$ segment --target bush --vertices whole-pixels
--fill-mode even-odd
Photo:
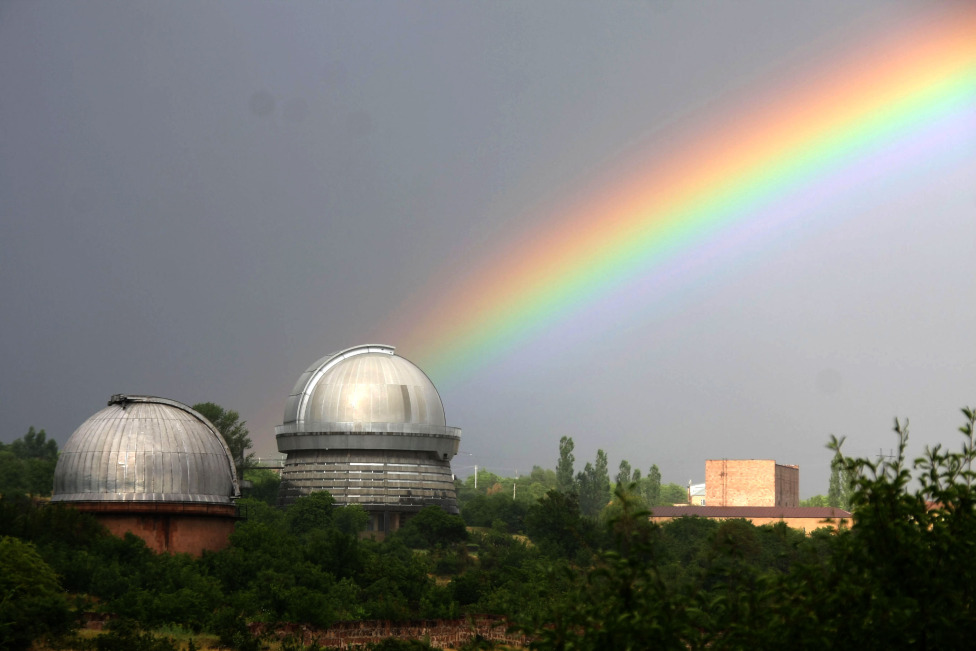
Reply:
[[[272,470],[266,469],[246,469],[244,472],[244,479],[250,482],[250,486],[242,489],[242,495],[247,498],[262,502],[270,506],[276,506],[280,483],[280,476]]]
[[[461,517],[449,514],[437,506],[427,506],[408,520],[398,531],[394,533],[394,537],[409,547],[416,549],[422,549],[464,542],[469,538],[464,521]]]
[[[180,651],[180,648],[174,640],[168,637],[158,637],[149,632],[141,631],[137,623],[127,619],[120,619],[110,623],[108,632],[100,635],[93,640],[94,651]]]
[[[67,600],[58,583],[55,573],[41,557],[33,545],[10,537],[1,537],[0,542],[0,649],[27,649],[35,639],[44,636],[62,635],[71,629],[73,623]]]
[[[211,619],[210,630],[218,636],[221,646],[239,651],[259,651],[261,647],[259,639],[251,633],[247,626],[247,622],[243,615],[230,608],[225,607],[218,610]]]
[[[615,544],[598,555],[596,564],[576,571],[572,588],[558,595],[552,614],[526,630],[537,636],[536,649],[685,648],[731,649],[816,648],[833,647],[867,649],[916,648],[949,649],[968,648],[976,632],[976,476],[976,413],[966,408],[962,450],[948,453],[936,445],[911,463],[905,456],[908,428],[897,420],[898,454],[892,459],[871,460],[839,456],[844,474],[852,478],[853,525],[848,529],[821,531],[802,538],[782,527],[758,527],[735,521],[707,525],[690,519],[663,537],[643,513],[630,509],[627,495],[618,493],[622,511],[609,523]],[[700,564],[700,571],[688,573],[682,581],[663,581],[661,561]],[[694,534],[683,547],[671,536],[681,529]],[[832,440],[830,447],[839,453],[843,441]],[[699,535],[712,528],[706,543]]]
[[[332,524],[335,501],[331,494],[325,491],[320,491],[297,499],[286,511],[286,519],[290,533],[301,535],[317,529],[329,528]]]

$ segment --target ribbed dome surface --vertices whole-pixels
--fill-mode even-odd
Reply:
[[[228,503],[240,493],[231,455],[223,439],[205,418],[185,405],[174,401],[144,396],[113,396],[109,406],[93,415],[76,430],[62,450],[56,468],[52,501],[143,501]]]

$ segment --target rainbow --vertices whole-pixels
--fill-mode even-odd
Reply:
[[[788,220],[811,215],[796,208],[800,200],[817,201],[841,191],[856,192],[859,180],[874,175],[897,174],[920,162],[976,146],[976,8],[956,8],[862,46],[837,61],[801,76],[798,82],[777,88],[730,115],[728,109],[667,149],[628,163],[628,169],[568,204],[512,244],[487,252],[482,263],[451,285],[427,286],[424,299],[386,323],[411,324],[409,331],[392,331],[379,336],[397,343],[399,351],[424,367],[440,383],[463,375],[570,319],[631,283],[666,282],[681,268],[694,265],[694,260]]]

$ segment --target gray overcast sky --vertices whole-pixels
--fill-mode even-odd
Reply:
[[[483,259],[546,221],[544,207],[658,143],[664,148],[678,128],[708,134],[721,112],[858,44],[924,20],[955,3],[648,0],[644,2],[2,2],[0,14],[0,440],[13,441],[33,425],[62,443],[114,393],[148,393],[187,402],[214,401],[243,414],[259,454],[271,453],[285,398],[302,370],[328,352],[363,343],[370,332],[405,333],[395,318],[470,259]],[[958,407],[976,403],[976,146],[952,157],[933,150],[916,162],[856,183],[802,222],[740,245],[618,318],[572,317],[452,378],[435,376],[451,424],[464,428],[458,474],[477,464],[506,475],[555,464],[559,436],[574,437],[579,467],[601,447],[643,469],[658,463],[667,482],[702,481],[706,458],[769,458],[801,465],[801,496],[826,492],[829,434],[847,435],[850,453],[873,454],[893,446],[892,417],[911,418],[914,452],[935,441],[957,446]],[[973,124],[955,140],[976,145]]]

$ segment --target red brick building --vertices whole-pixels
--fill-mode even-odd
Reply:
[[[713,507],[799,507],[799,466],[778,464],[773,460],[741,459],[706,460],[706,489],[705,506]]]

